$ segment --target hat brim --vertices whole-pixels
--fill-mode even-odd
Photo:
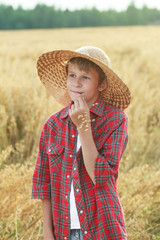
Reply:
[[[40,79],[45,86],[58,102],[64,106],[68,105],[71,100],[67,92],[67,83],[66,79],[67,79],[66,65],[69,60],[76,57],[81,57],[89,60],[93,62],[99,66],[103,71],[107,77],[107,88],[100,93],[102,97],[105,102],[118,108],[122,110],[126,109],[130,103],[131,95],[129,89],[126,85],[116,73],[109,67],[105,64],[100,61],[99,60],[78,52],[69,50],[57,50],[42,54],[39,58],[37,62],[37,67],[38,75]]]

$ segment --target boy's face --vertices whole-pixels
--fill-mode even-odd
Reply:
[[[95,70],[91,68],[88,71],[80,70],[77,64],[70,63],[68,66],[67,86],[68,92],[70,96],[73,101],[79,97],[79,96],[83,96],[89,108],[92,106],[92,105],[96,100],[99,95],[100,91],[102,91],[103,90],[101,84],[99,87],[99,76],[96,70]]]

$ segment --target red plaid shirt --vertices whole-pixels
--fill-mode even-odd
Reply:
[[[85,168],[81,147],[76,153],[77,137],[78,133],[76,127],[72,122],[68,114],[70,105],[49,117],[43,127],[40,139],[39,152],[33,176],[33,181],[32,198],[39,199],[51,198],[52,204],[53,227],[56,240],[61,240],[70,239],[70,199],[71,182],[73,177],[73,182],[75,198],[79,219],[84,240],[118,240],[127,239],[124,218],[123,210],[119,200],[116,186],[117,182],[119,163],[128,141],[128,136],[127,131],[128,123],[126,114],[122,111],[112,106],[107,104],[99,97],[94,105],[90,110],[90,118],[96,120],[92,122],[92,129],[93,137],[99,153],[95,160],[95,186]]]

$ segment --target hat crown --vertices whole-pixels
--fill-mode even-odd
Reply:
[[[95,59],[101,62],[109,67],[111,67],[111,62],[107,54],[101,49],[96,47],[90,46],[86,46],[79,48],[75,51],[77,52],[85,55],[90,57],[91,58]]]

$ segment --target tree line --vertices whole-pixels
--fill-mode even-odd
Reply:
[[[43,4],[37,4],[33,9],[29,9],[25,10],[20,6],[14,10],[13,6],[1,4],[0,7],[0,30],[19,29],[56,28],[84,27],[107,26],[120,26],[135,25],[139,25],[160,24],[160,10],[156,9],[151,9],[144,5],[143,8],[139,9],[135,7],[134,3],[131,3],[125,11],[118,12],[118,11],[112,9],[103,11],[98,11],[95,7],[91,9],[84,9],[71,11],[67,9],[67,10],[56,9],[55,6],[47,6]]]

